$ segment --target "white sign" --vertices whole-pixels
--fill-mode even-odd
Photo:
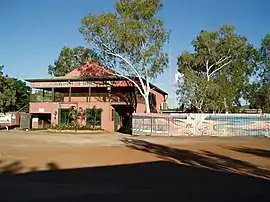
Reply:
[[[0,124],[4,124],[11,123],[11,114],[5,114],[1,113],[0,116]]]
[[[50,88],[54,87],[58,88],[75,87],[95,87],[96,85],[96,84],[90,81],[73,81],[69,82],[65,81],[61,82],[52,81],[50,82],[33,82],[29,85],[33,88],[44,87]]]
[[[16,118],[15,114],[12,114],[12,118],[11,116],[12,120],[13,120],[17,119]]]
[[[44,113],[44,108],[39,108],[39,110],[38,110],[40,113]]]
[[[38,122],[38,118],[33,118],[32,121],[33,122],[37,123]]]

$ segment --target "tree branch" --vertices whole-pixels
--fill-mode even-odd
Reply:
[[[135,81],[131,79],[127,76],[126,76],[119,74],[114,74],[115,76],[122,77],[128,80],[134,84],[135,86],[139,91],[142,96],[146,95],[144,94],[146,93],[143,93],[142,89],[140,87]]]
[[[225,56],[221,57],[218,61],[214,63],[209,67],[209,72],[210,70],[213,66],[218,65],[228,59],[232,57],[230,56],[226,56],[228,57]]]
[[[230,61],[224,64],[220,67],[217,69],[216,69],[212,72],[211,72],[209,76],[211,77],[213,74],[220,70],[224,67],[232,62],[232,60],[230,60]]]
[[[113,56],[117,57],[121,59],[129,65],[139,78],[140,74],[138,72],[129,61],[119,54],[111,52],[112,51],[106,51],[107,53]]]
[[[135,73],[137,76],[142,86],[144,93],[142,95],[147,93],[147,91],[144,84],[140,74],[139,73],[129,61],[119,54],[115,53],[113,53],[113,52],[109,50],[109,51],[107,50],[106,52],[111,55],[117,57],[121,59],[128,64]],[[119,73],[118,75],[120,75]],[[123,76],[122,74],[121,76]],[[106,48],[106,45],[105,46]]]
[[[113,52],[107,45],[103,43],[99,40],[97,38],[98,43],[100,43],[105,49],[104,51],[108,54],[121,59],[122,60],[131,67],[132,70],[134,71],[138,78],[141,84],[142,88],[133,80],[128,77],[118,73],[113,74],[116,76],[121,77],[122,77],[128,80],[134,84],[139,91],[142,96],[148,95],[148,90],[147,90],[145,85],[140,74],[139,73],[131,63],[125,58],[121,55]]]
[[[209,69],[209,60],[207,60],[206,63],[206,68],[207,80],[209,81],[210,80]]]

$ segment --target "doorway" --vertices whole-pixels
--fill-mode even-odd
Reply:
[[[114,130],[117,132],[125,133],[126,134],[131,134],[132,122],[132,115],[133,111],[134,111],[132,106],[128,105],[119,105],[115,104],[117,105],[112,105],[113,109],[114,108],[113,112],[114,124]]]
[[[34,125],[34,128],[45,129],[49,128],[49,127],[51,123],[51,114],[49,113],[33,113],[31,119],[32,117],[32,125]]]

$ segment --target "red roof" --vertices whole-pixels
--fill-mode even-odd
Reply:
[[[96,62],[87,62],[82,66],[75,69],[66,75],[65,77],[82,77],[99,76],[112,76],[114,75],[114,71],[105,67],[101,65]]]
[[[90,76],[96,77],[113,76],[115,75],[114,71],[101,65],[96,62],[87,62],[82,66],[75,69],[69,73],[65,76],[63,77],[92,77]],[[115,81],[114,84],[114,86],[128,86],[133,84],[129,81]]]

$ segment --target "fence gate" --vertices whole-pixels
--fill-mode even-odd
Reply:
[[[21,114],[20,121],[20,129],[30,129],[31,127],[31,115],[29,114]]]
[[[163,135],[168,136],[170,135],[169,126],[169,118],[167,115],[159,114],[139,114],[133,113],[132,116],[132,134],[135,135],[145,134],[146,135]]]

